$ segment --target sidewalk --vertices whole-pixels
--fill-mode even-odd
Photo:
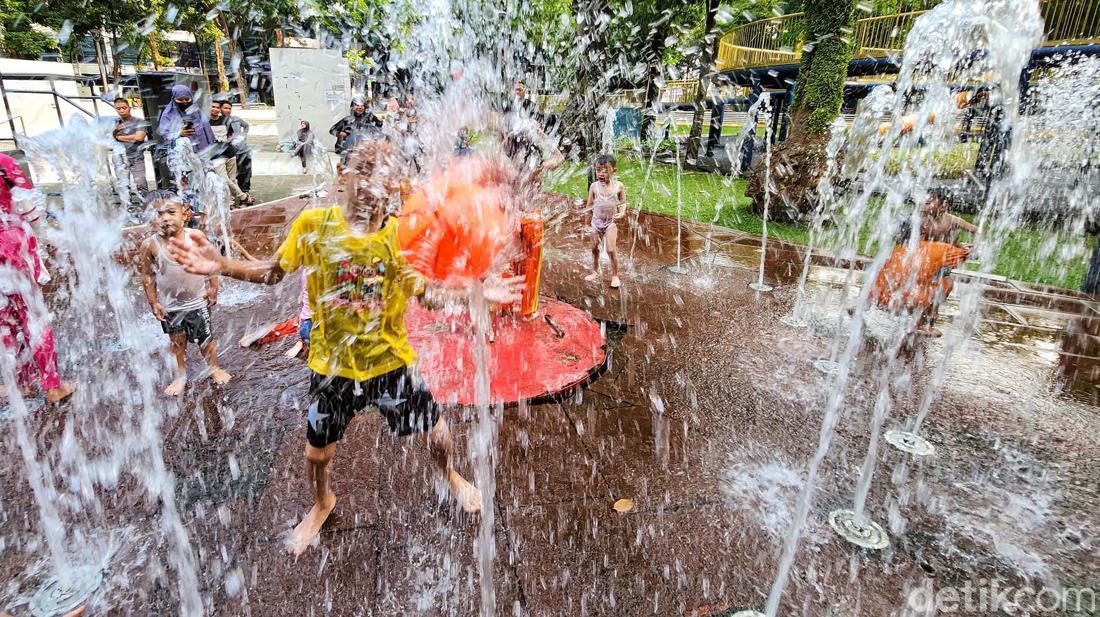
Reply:
[[[258,203],[272,201],[305,193],[314,183],[313,176],[302,173],[300,160],[287,152],[280,151],[275,126],[275,112],[273,108],[235,110],[234,114],[240,116],[250,123],[249,144],[252,155],[253,172],[252,193]],[[32,161],[32,181],[44,191],[55,192],[59,190],[59,177],[55,171],[40,161]],[[150,187],[155,187],[155,179],[150,155],[146,154],[147,181]],[[334,174],[337,157],[330,152],[327,157]]]

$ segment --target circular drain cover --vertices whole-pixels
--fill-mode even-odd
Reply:
[[[663,271],[675,274],[682,275],[690,274],[691,270],[680,265],[673,265],[661,268]]]
[[[855,512],[848,510],[838,510],[830,513],[829,518],[829,524],[840,536],[852,543],[864,548],[876,550],[885,549],[889,544],[888,535],[880,525],[864,517],[857,516]]]
[[[52,577],[44,581],[32,597],[29,606],[31,613],[37,617],[51,617],[71,611],[84,604],[87,599],[100,585],[102,581],[102,572],[98,566],[78,566],[73,568],[67,584],[63,584],[59,578]]]
[[[748,283],[748,287],[758,292],[769,292],[773,291],[773,287],[765,283],[757,282]]]
[[[819,372],[828,375],[835,374],[839,369],[839,363],[826,359],[813,360],[812,364],[813,368]]]
[[[785,315],[779,318],[780,323],[789,327],[796,328],[807,328],[810,324],[808,322],[794,315]]]
[[[885,432],[884,437],[885,441],[900,450],[918,456],[929,456],[935,453],[935,447],[928,441],[918,435],[909,432],[892,430]]]

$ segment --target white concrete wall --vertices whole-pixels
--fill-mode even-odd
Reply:
[[[15,121],[16,133],[33,136],[59,128],[58,108],[66,122],[74,115],[83,113],[59,98],[56,103],[51,94],[20,94],[8,92],[7,99],[11,109],[4,109],[0,101],[0,120],[4,120],[10,116],[20,116]],[[73,76],[73,67],[66,63],[0,58],[0,74],[21,74]],[[4,78],[5,89],[29,90],[50,92],[50,82],[43,80],[19,80]],[[55,81],[56,91],[69,97],[90,94],[73,81]],[[11,138],[11,126],[6,120],[0,123],[0,138]],[[101,114],[115,116],[110,103],[96,103]],[[93,102],[89,100],[73,100],[89,112],[93,111]],[[9,141],[2,145],[8,147]]]
[[[337,50],[300,48],[270,48],[270,57],[279,142],[294,142],[300,120],[308,121],[318,141],[330,152],[333,148],[336,140],[327,131],[339,119],[348,114],[351,96],[350,71],[347,61]]]

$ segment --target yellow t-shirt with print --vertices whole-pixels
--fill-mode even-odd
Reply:
[[[309,352],[309,367],[319,374],[363,381],[414,363],[416,356],[408,341],[404,320],[408,298],[418,292],[418,279],[401,254],[397,243],[396,220],[391,218],[378,232],[364,235],[355,233],[345,220],[341,206],[305,210],[297,217],[279,251],[281,268],[288,273],[301,268],[306,268],[308,301],[313,313]]]

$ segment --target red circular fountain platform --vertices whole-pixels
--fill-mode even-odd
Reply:
[[[493,322],[494,337],[490,347],[490,398],[493,403],[510,403],[553,395],[584,382],[605,360],[604,338],[600,324],[583,311],[564,302],[541,297],[538,318],[527,320],[508,315],[495,318]],[[451,316],[441,311],[429,311],[411,302],[405,317],[410,342],[418,354],[419,370],[438,402],[446,404],[473,405],[475,371],[472,328],[468,312]]]

